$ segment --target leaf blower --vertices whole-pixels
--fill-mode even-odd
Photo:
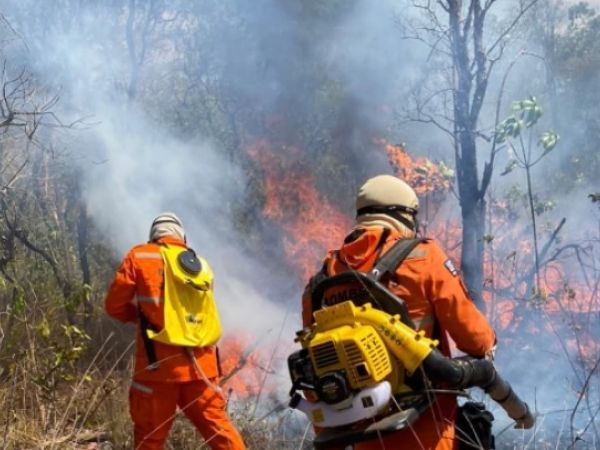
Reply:
[[[357,307],[351,300],[314,311],[314,324],[296,333],[302,349],[291,354],[287,361],[292,382],[290,406],[303,412],[318,429],[313,443],[316,449],[325,449],[335,446],[344,446],[410,427],[433,403],[432,386],[442,382],[445,388],[459,390],[479,386],[515,420],[515,428],[531,428],[535,421],[527,404],[518,397],[509,384],[499,375],[491,361],[469,357],[447,358],[437,348],[438,342],[425,336],[424,332],[415,330],[403,301],[367,274],[359,273],[344,273],[330,278],[323,284],[330,285],[358,277],[373,294],[372,298],[379,308],[375,308],[369,303]],[[398,314],[391,315],[382,310],[385,305],[393,305]]]

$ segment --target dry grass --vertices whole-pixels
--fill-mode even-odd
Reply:
[[[117,344],[110,334],[92,353],[90,349],[77,360],[75,364],[65,363],[64,367],[57,367],[56,357],[49,354],[61,347],[55,343],[49,346],[34,333],[29,335],[27,349],[14,358],[0,379],[0,437],[0,447],[4,450],[39,449],[48,450],[123,450],[132,448],[130,419],[128,409],[128,393],[130,378],[130,371],[125,362],[130,360],[131,349]],[[246,399],[245,403],[232,401],[229,405],[230,415],[240,430],[249,448],[260,449],[270,448],[296,450],[310,447],[302,426],[298,425],[288,410],[259,420],[248,412],[254,410],[255,399]],[[195,450],[208,447],[182,414],[178,414],[165,448],[175,450]]]
[[[99,382],[86,382],[84,387],[78,387],[76,382],[64,387],[61,393],[50,398],[39,396],[36,388],[23,379],[19,386],[7,384],[0,389],[0,410],[4,412],[2,419],[4,439],[2,448],[12,450],[22,449],[115,450],[132,449],[130,421],[127,400],[128,383],[126,375],[114,375]],[[231,417],[240,430],[249,449],[297,449],[310,448],[309,440],[305,440],[288,412],[270,419],[260,421],[246,415],[244,405],[232,405]],[[177,450],[196,450],[200,448],[208,448],[183,414],[178,414],[165,449]],[[106,393],[94,403],[99,391]],[[25,387],[24,382],[30,386]]]
[[[3,340],[0,356],[0,450],[38,449],[51,450],[123,450],[132,448],[130,419],[128,409],[128,393],[130,378],[131,336],[125,334],[117,339],[113,334],[98,332],[92,337],[80,336],[73,332],[52,331],[49,337],[39,333],[39,327],[23,322],[17,340]],[[261,399],[261,411],[255,411],[258,398],[236,399],[229,404],[230,416],[240,430],[248,447],[254,449],[302,450],[312,448],[310,443],[311,431],[295,413],[279,405],[276,395],[265,395]],[[568,448],[572,441],[567,432],[568,425],[565,421],[562,432],[546,427],[535,434],[507,432],[497,442],[498,450],[551,449],[557,450]],[[169,450],[195,450],[208,447],[183,415],[178,414],[165,448]],[[592,433],[588,433],[585,440],[577,442],[573,449],[579,450],[600,448]],[[89,342],[86,350],[70,359],[68,348]],[[57,323],[56,328],[61,331],[63,326]]]

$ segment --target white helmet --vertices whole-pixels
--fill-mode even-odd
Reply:
[[[168,212],[159,214],[153,221],[149,233],[149,240],[154,241],[165,236],[172,236],[184,241],[186,240],[183,225],[180,219],[174,213]]]
[[[417,228],[416,217],[419,206],[419,201],[415,192],[407,183],[394,176],[388,175],[378,175],[366,181],[359,190],[356,200],[357,217],[368,214],[385,214],[397,220],[414,232]]]

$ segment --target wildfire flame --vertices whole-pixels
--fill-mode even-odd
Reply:
[[[227,391],[233,391],[238,396],[243,398],[256,396],[263,388],[265,375],[262,369],[261,358],[261,354],[263,350],[259,351],[250,344],[254,339],[250,336],[239,333],[234,335],[228,335],[223,338],[219,344],[219,360],[221,372],[221,383]]]
[[[263,185],[265,200],[262,212],[265,217],[280,226],[283,246],[288,261],[292,263],[300,279],[307,281],[316,271],[319,262],[328,250],[338,246],[351,225],[351,219],[335,207],[316,189],[314,179],[300,162],[300,152],[294,149],[287,149],[285,159],[272,149],[271,144],[263,138],[248,150],[250,157],[259,164],[264,174]],[[298,156],[293,164],[294,156],[290,159],[290,154]]]
[[[422,195],[440,192],[447,192],[450,187],[450,182],[455,173],[442,162],[436,164],[427,158],[418,156],[416,157],[412,156],[407,152],[404,144],[391,144],[383,139],[376,139],[375,143],[381,145],[388,156],[388,160],[395,174],[410,185],[418,195]]]
[[[484,261],[485,285],[484,299],[489,317],[494,326],[509,333],[507,340],[516,335],[524,319],[523,308],[540,308],[548,320],[542,324],[528,324],[530,333],[554,332],[560,321],[558,313],[574,315],[600,311],[600,304],[591,301],[594,295],[589,288],[568,278],[559,260],[545,265],[541,278],[541,291],[534,296],[526,290],[531,288],[531,283],[522,275],[532,268],[532,244],[523,227],[517,228],[506,204],[502,202],[491,202],[488,221],[497,234],[484,238],[486,246]],[[352,219],[337,208],[316,188],[315,180],[303,162],[301,151],[287,147],[285,152],[277,152],[266,139],[261,139],[248,149],[248,154],[263,172],[262,188],[264,193],[263,216],[279,228],[282,247],[289,262],[300,280],[306,281],[314,274],[327,250],[338,248],[352,224]],[[395,174],[411,185],[420,197],[440,206],[450,188],[454,173],[442,163],[435,163],[426,158],[410,156],[403,145],[391,144],[381,138],[374,141],[383,148]],[[427,230],[427,235],[436,238],[454,261],[459,263],[462,229],[458,220],[437,220]],[[224,373],[235,372],[240,360],[245,358],[258,367],[258,356],[252,352],[247,356],[247,340],[236,338],[227,344],[227,359],[223,361]],[[248,395],[255,394],[262,383],[262,372],[257,370],[245,377],[231,377],[227,384],[237,392]],[[579,340],[566,339],[570,351],[577,351],[583,361],[590,360],[600,347],[591,336],[583,334]]]
[[[315,187],[315,180],[302,165],[300,152],[294,149],[287,148],[285,158],[276,152],[266,139],[261,139],[248,149],[248,154],[259,166],[263,173],[262,187],[264,195],[263,216],[279,228],[281,241],[286,257],[299,279],[306,281],[313,275],[325,253],[340,243],[351,224],[350,218],[333,206]],[[252,349],[247,343],[253,341],[252,337],[237,334],[223,339],[220,344],[221,353],[222,381],[226,389],[234,392],[237,397],[250,398],[269,388],[265,383],[265,365],[261,363],[262,356],[268,353],[262,345],[260,349]]]

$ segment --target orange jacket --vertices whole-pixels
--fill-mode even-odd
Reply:
[[[395,276],[388,280],[382,280],[392,292],[405,301],[409,313],[417,328],[424,330],[428,336],[432,336],[436,327],[435,337],[441,341],[440,350],[450,357],[450,349],[447,334],[454,340],[458,349],[472,356],[483,356],[495,346],[495,334],[485,318],[472,302],[462,280],[451,261],[434,241],[428,240],[418,244],[396,271]],[[347,237],[344,244],[339,250],[330,252],[325,259],[324,267],[329,277],[351,269],[363,272],[370,271],[378,257],[384,254],[400,237],[394,230],[386,236],[382,227],[358,228]],[[385,439],[386,448],[396,448],[400,449],[421,448],[441,450],[455,448],[454,429],[451,425],[455,419],[456,399],[450,396],[437,396],[437,404],[415,424],[420,444],[410,431],[394,433]],[[360,286],[348,286],[325,293],[324,304],[331,304],[350,299],[358,293],[360,298]],[[303,322],[305,327],[312,322],[312,306],[308,286],[303,297]],[[356,449],[380,448],[381,442],[356,445]],[[363,301],[369,301],[367,296]]]
[[[105,308],[108,315],[122,322],[132,322],[137,324],[134,380],[143,381],[184,382],[199,379],[189,358],[182,347],[173,346],[153,341],[159,368],[154,370],[150,368],[139,325],[139,308],[150,323],[160,330],[164,327],[163,302],[164,294],[163,260],[160,251],[160,244],[166,243],[187,248],[185,243],[173,237],[163,237],[156,243],[141,244],[132,248],[122,262],[109,289],[105,302]],[[208,379],[219,376],[216,347],[194,348],[195,357]]]

